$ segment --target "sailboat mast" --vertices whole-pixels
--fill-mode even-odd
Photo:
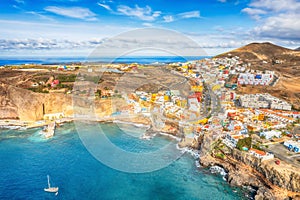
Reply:
[[[48,181],[48,188],[50,188],[50,179],[49,175],[47,175]]]

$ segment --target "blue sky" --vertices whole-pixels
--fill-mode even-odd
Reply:
[[[55,56],[59,55],[68,56],[87,56],[95,47],[106,39],[131,30],[150,27],[159,28],[164,28],[177,31],[191,38],[210,55],[221,53],[252,42],[260,42],[269,41],[286,47],[295,48],[300,46],[300,0],[171,0],[146,0],[142,1],[94,0],[8,0],[0,3],[0,21],[1,25],[0,38],[0,51],[2,56]]]

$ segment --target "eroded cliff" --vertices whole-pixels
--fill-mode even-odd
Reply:
[[[283,163],[279,166],[275,164],[274,159],[266,161],[262,161],[246,152],[242,152],[236,149],[226,152],[226,156],[222,159],[214,156],[213,152],[215,147],[216,141],[212,139],[211,134],[206,134],[200,142],[201,144],[200,164],[206,167],[216,165],[223,167],[228,172],[227,181],[234,186],[242,186],[247,185],[258,188],[256,199],[270,199],[279,200],[291,197],[297,200],[300,196],[300,172],[292,166]]]
[[[67,115],[72,113],[72,97],[62,94],[47,94],[35,93],[31,91],[19,88],[9,85],[1,83],[0,88],[0,119],[19,119],[23,121],[34,121],[42,119],[44,114],[51,113],[63,112]]]

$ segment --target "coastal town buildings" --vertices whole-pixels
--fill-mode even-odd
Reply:
[[[282,144],[290,150],[291,151],[295,151],[293,152],[299,153],[300,151],[300,143],[299,141],[295,141],[290,140],[286,141]]]
[[[274,154],[260,150],[252,148],[249,151],[250,154],[258,158],[262,161],[269,160],[269,159],[273,159],[274,158]]]
[[[261,85],[265,86],[270,84],[272,81],[274,77],[274,72],[270,71],[265,71],[263,74],[261,71],[257,71],[254,73],[250,71],[245,73],[240,73],[237,81],[239,85]]]
[[[264,137],[269,140],[275,137],[278,138],[280,138],[282,133],[281,131],[276,130],[273,130],[269,131],[265,131],[260,133],[260,137]]]
[[[290,111],[292,107],[290,104],[285,101],[279,99],[270,95],[271,94],[245,94],[247,95],[242,95],[239,97],[239,101],[242,107],[251,108],[268,108],[278,110],[288,110]]]

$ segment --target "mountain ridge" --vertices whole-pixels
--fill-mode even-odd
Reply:
[[[232,57],[237,56],[246,61],[262,61],[262,60],[271,62],[275,62],[276,60],[280,60],[289,62],[300,61],[300,52],[296,50],[294,50],[280,46],[276,45],[272,43],[268,42],[259,43],[255,42],[256,43],[251,43],[244,46],[225,53],[220,54],[216,56],[216,58],[225,57]]]

